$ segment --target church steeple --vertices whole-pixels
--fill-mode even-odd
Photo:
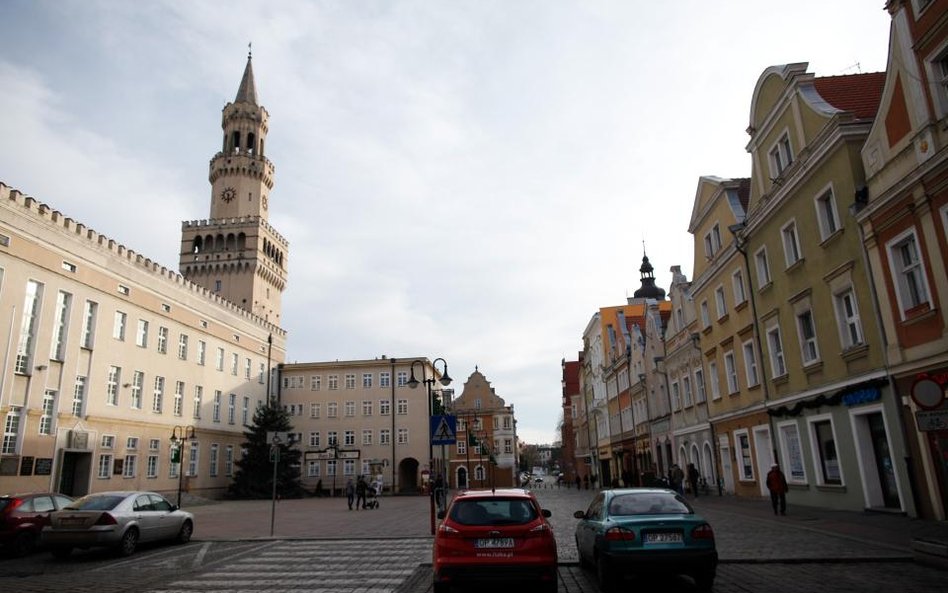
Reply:
[[[643,252],[643,257],[642,264],[640,268],[641,280],[641,287],[633,293],[633,298],[644,298],[660,300],[665,300],[666,294],[665,290],[655,285],[655,278],[653,274],[653,268],[649,261],[648,257]]]
[[[209,219],[202,221],[183,222],[180,258],[180,270],[183,276],[247,310],[274,323],[279,323],[282,292],[286,285],[288,243],[267,221],[275,168],[265,155],[265,143],[269,122],[269,114],[258,102],[252,63],[252,55],[248,54],[247,61],[235,100],[225,105],[222,116],[223,141],[221,150],[211,159],[209,177],[212,188]]]

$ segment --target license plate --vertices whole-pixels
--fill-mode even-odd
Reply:
[[[659,544],[682,543],[683,539],[681,532],[654,532],[652,533],[646,533],[645,542],[647,544]]]
[[[475,548],[483,549],[492,548],[514,548],[514,538],[487,538],[485,539],[477,539],[475,542]]]

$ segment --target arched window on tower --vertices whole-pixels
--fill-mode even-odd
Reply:
[[[239,233],[237,237],[237,246],[236,246],[238,250],[242,250],[246,249],[246,233]]]
[[[265,155],[264,154],[264,140],[261,138],[259,142],[259,150],[258,154],[261,156]]]
[[[249,133],[247,137],[247,148],[249,153],[254,155],[255,149],[255,136],[253,133]]]
[[[228,233],[225,250],[232,251],[236,250],[236,236],[233,233],[229,234]]]
[[[194,240],[192,246],[192,253],[197,254],[202,251],[203,243],[202,237],[198,236]]]
[[[233,131],[231,141],[230,147],[232,152],[240,152],[240,148],[241,144],[240,139],[240,131]]]

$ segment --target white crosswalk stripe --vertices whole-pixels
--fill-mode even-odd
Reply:
[[[353,541],[316,540],[312,541],[298,540],[278,541],[252,554],[217,563],[207,571],[189,578],[172,581],[162,588],[149,590],[149,593],[191,593],[196,591],[218,593],[260,593],[264,591],[291,591],[295,593],[312,593],[357,591],[361,593],[391,593],[415,571],[418,566],[431,560],[431,541],[426,539],[379,539]]]

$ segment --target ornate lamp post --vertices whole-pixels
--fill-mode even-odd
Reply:
[[[175,425],[170,440],[172,448],[172,463],[176,458],[179,465],[178,472],[177,506],[181,507],[181,497],[184,468],[183,464],[184,460],[184,449],[186,441],[196,441],[195,427],[191,425],[185,426]]]
[[[421,360],[413,360],[410,367],[410,378],[407,383],[410,388],[414,389],[418,387],[419,383],[424,383],[427,391],[427,402],[429,422],[429,462],[428,466],[429,470],[429,482],[432,478],[433,466],[433,449],[432,440],[430,432],[430,419],[433,414],[432,387],[437,380],[442,386],[449,386],[452,380],[448,373],[447,363],[444,359],[439,357],[432,361],[433,376],[428,378],[426,372],[425,362]],[[431,489],[430,496],[430,524],[431,534],[434,535],[435,531],[435,502],[433,489]],[[422,380],[420,381],[414,376],[414,368],[416,364],[420,364],[422,371]],[[438,374],[436,363],[442,361],[443,367],[440,379],[436,379],[434,375]]]

